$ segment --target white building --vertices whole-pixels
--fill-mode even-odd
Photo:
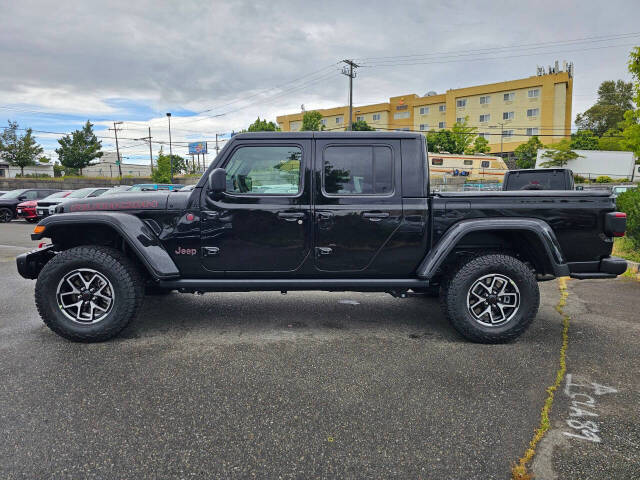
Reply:
[[[572,150],[581,156],[569,161],[565,168],[571,169],[575,175],[579,175],[588,179],[594,179],[600,176],[608,176],[615,180],[640,182],[640,165],[636,164],[636,159],[633,152],[623,151],[579,150]],[[536,168],[545,168],[540,166],[550,159],[542,157],[548,149],[539,149],[537,153]]]
[[[33,166],[28,166],[24,168],[24,174],[27,174],[47,175],[53,178],[54,174],[52,162],[46,163],[38,163]],[[0,178],[14,178],[21,173],[20,167],[12,166],[8,164],[5,160],[0,159]]]
[[[94,177],[119,177],[120,173],[118,165],[116,163],[117,155],[113,152],[105,152],[102,157],[99,158],[98,162],[94,163],[83,169],[83,176]],[[122,176],[145,177],[151,177],[151,168],[149,164],[121,163]]]

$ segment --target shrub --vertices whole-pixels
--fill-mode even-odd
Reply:
[[[617,198],[617,209],[627,214],[627,229],[626,234],[637,249],[640,249],[640,189],[634,188],[620,194]]]
[[[588,179],[585,177],[580,175],[574,174],[574,182],[577,183],[588,183]]]
[[[609,183],[613,182],[613,179],[611,177],[602,175],[604,176],[598,176],[595,180],[596,183]]]
[[[16,178],[50,178],[52,177],[48,174],[44,173],[29,173],[25,174],[16,174]]]

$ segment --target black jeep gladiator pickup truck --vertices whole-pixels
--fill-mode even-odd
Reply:
[[[136,316],[145,295],[174,291],[185,292],[321,290],[328,291],[381,291],[403,298],[409,293],[440,294],[442,309],[454,327],[469,340],[488,343],[509,341],[523,333],[538,312],[539,298],[538,281],[569,275],[574,278],[613,278],[626,270],[626,261],[611,257],[613,237],[625,234],[626,216],[615,211],[615,202],[606,192],[552,191],[475,192],[430,194],[425,136],[408,132],[305,132],[238,134],[228,142],[192,191],[131,193],[66,202],[34,228],[33,239],[49,238],[51,244],[16,258],[20,275],[36,280],[35,301],[44,322],[58,334],[75,341],[101,341],[115,336]]]

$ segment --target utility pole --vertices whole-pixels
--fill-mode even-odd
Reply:
[[[169,142],[170,150],[170,175],[171,183],[173,183],[173,161],[172,152],[171,131],[171,123],[170,121],[171,117],[171,113],[167,111],[166,115],[168,119]]]
[[[150,160],[150,164],[151,172],[153,175],[153,160],[152,151],[151,134],[150,125],[148,128],[148,136],[149,146]]]
[[[216,145],[215,143],[216,156],[218,155],[219,151],[218,137],[218,133],[214,134],[216,135]]]
[[[108,130],[113,130],[114,132],[116,144],[117,156],[117,162],[119,173],[120,179],[122,180],[121,158],[119,152],[119,147],[117,133],[118,130],[117,125],[124,123],[122,121],[116,122],[114,120],[114,128]]]
[[[342,61],[348,66],[344,66],[341,73],[349,77],[349,110],[348,131],[352,131],[352,122],[353,100],[353,79],[356,75],[354,68],[360,67],[351,60],[346,59]]]
[[[501,147],[500,152],[502,158],[503,150],[503,131],[504,123],[500,123],[501,129]]]

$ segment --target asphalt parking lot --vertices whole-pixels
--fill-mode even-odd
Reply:
[[[378,293],[229,293],[200,296],[173,294],[165,298],[149,298],[140,316],[117,340],[100,344],[73,344],[52,333],[40,321],[33,302],[34,282],[17,276],[14,256],[35,246],[27,236],[33,226],[20,221],[0,226],[0,478],[338,478],[505,479],[524,452],[540,422],[541,410],[558,371],[563,328],[561,315],[556,309],[561,294],[557,281],[542,283],[542,307],[530,330],[514,344],[489,346],[467,343],[443,319],[436,300],[417,297],[401,299]],[[568,297],[562,311],[570,317],[565,378],[555,394],[548,432],[537,447],[532,470],[538,479],[587,479],[640,478],[640,282],[620,278],[614,281],[567,281]]]

